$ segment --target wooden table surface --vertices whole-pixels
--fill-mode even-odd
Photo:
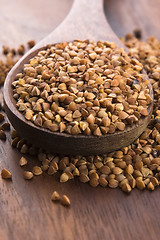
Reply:
[[[99,187],[95,188],[91,188],[88,184],[84,184],[74,180],[63,184],[58,182],[56,177],[45,175],[34,178],[31,182],[23,180],[23,170],[18,165],[21,154],[16,150],[11,148],[9,140],[5,142],[0,141],[0,169],[5,168],[9,169],[12,173],[13,177],[13,181],[7,181],[0,179],[0,240],[48,240],[52,239],[63,240],[99,240],[103,239],[108,240],[158,240],[160,232],[160,204],[159,206],[160,193],[159,188],[152,192],[135,190],[129,195],[124,194],[120,189],[112,189]],[[7,0],[0,0],[0,46],[7,44],[14,47],[21,43],[25,43],[31,39],[40,40],[56,27],[62,21],[69,11],[72,4],[72,0],[46,0]],[[160,39],[160,0],[111,0],[113,1],[106,0],[104,6],[106,15],[113,29],[120,37],[137,27],[142,29],[144,38],[154,35]],[[72,206],[68,209],[60,205],[51,202],[51,194],[55,189],[61,194],[67,194],[70,198]],[[36,159],[32,159],[27,170],[36,163]]]

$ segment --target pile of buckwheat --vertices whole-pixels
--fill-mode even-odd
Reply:
[[[22,73],[18,73],[15,80],[12,84],[14,97],[17,101],[16,105],[19,111],[23,113],[26,119],[41,127],[46,128],[54,132],[63,132],[76,135],[80,134],[100,136],[109,133],[113,133],[116,131],[123,131],[127,125],[131,125],[139,121],[139,119],[148,115],[148,107],[152,101],[148,85],[148,80],[142,72],[143,66],[138,60],[128,54],[122,49],[117,48],[114,43],[104,42],[99,41],[97,42],[87,40],[83,41],[78,40],[68,43],[63,43],[57,44],[39,52],[35,57],[29,60],[29,63],[24,65]]]
[[[129,48],[129,52],[128,56],[135,57],[136,66],[141,68],[144,67],[150,79],[154,93],[154,108],[152,118],[148,127],[134,143],[124,148],[117,151],[100,156],[63,156],[47,153],[30,145],[23,139],[19,137],[18,133],[14,130],[11,135],[12,139],[12,147],[15,147],[20,150],[23,154],[27,154],[37,156],[38,160],[37,165],[30,171],[24,171],[24,179],[32,179],[36,175],[40,175],[46,172],[50,175],[57,173],[60,175],[60,182],[66,182],[70,179],[78,177],[80,181],[84,183],[88,182],[93,187],[100,185],[103,187],[109,186],[111,188],[115,188],[119,186],[123,191],[129,193],[132,189],[136,187],[141,190],[146,188],[149,190],[154,190],[160,183],[160,42],[154,37],[149,38],[147,41],[143,42],[132,36],[132,34],[128,34],[122,41]],[[27,80],[24,75],[18,77],[19,84],[14,84],[15,90],[19,87],[23,88],[25,84],[33,85],[37,88],[37,81],[31,81],[34,75],[26,77],[31,78],[29,83],[24,83]],[[46,102],[45,94],[49,93],[48,92],[44,85],[42,89],[40,88],[37,96],[29,96],[29,98],[44,99],[39,102],[43,109],[42,103]],[[47,120],[48,118],[43,111],[35,111],[33,109],[29,110],[35,115],[41,112],[40,116],[44,114],[43,118]],[[27,165],[27,158],[22,157],[19,163],[21,167]],[[23,101],[28,92],[22,96],[18,93],[15,93],[19,102]],[[64,108],[64,111],[68,111],[67,107],[67,103],[58,102],[60,107]],[[130,78],[130,84],[127,83],[128,88],[132,91],[132,80],[138,79],[134,75],[134,79]],[[118,117],[115,121],[124,122],[119,117],[119,116],[110,111],[112,116],[114,115]],[[60,199],[59,195],[54,192],[52,200]],[[35,69],[37,63],[32,62],[33,66],[24,66]],[[64,119],[64,124],[72,127],[73,120],[67,124]],[[59,93],[58,87],[54,81],[55,92]],[[27,100],[26,103],[30,107],[36,106]],[[46,76],[45,83],[50,86],[49,80],[47,80],[47,72],[45,72]],[[64,57],[59,57],[59,61],[65,64]],[[65,118],[57,112],[55,116],[58,115],[61,120]],[[71,69],[76,69],[74,64],[70,64]],[[64,87],[65,85],[68,90],[67,82],[62,82]],[[72,72],[71,78],[75,79],[74,72]],[[145,94],[146,99],[140,99],[142,102],[149,98]],[[41,54],[43,63],[44,52],[38,54]],[[61,68],[57,60],[57,68]],[[113,101],[112,103],[115,107],[117,103]],[[6,177],[7,172],[3,170],[5,177]],[[31,60],[29,64],[34,60],[38,61],[36,58]],[[103,79],[103,74],[98,76]],[[92,93],[89,90],[85,89],[88,93]],[[73,92],[73,96],[79,93]],[[145,87],[144,94],[148,89]],[[7,176],[11,177],[10,171]],[[72,90],[76,91],[74,85]],[[107,107],[100,105],[100,108]],[[65,199],[67,204],[70,201]],[[87,100],[85,101],[94,102],[94,98],[93,101]],[[144,81],[139,81],[138,84],[139,84]],[[59,90],[63,92],[65,90],[61,89]],[[47,54],[55,54],[50,52]],[[124,92],[121,96],[125,96]],[[77,124],[80,128],[79,124],[80,120]],[[42,65],[42,68],[47,64]],[[35,74],[34,69],[32,74]],[[96,81],[96,79],[92,79],[91,80]],[[72,111],[72,118],[74,113]],[[58,54],[62,51],[58,51]],[[97,97],[97,94],[93,93]]]
[[[2,85],[3,86],[5,79],[8,73],[20,57],[21,56],[24,54],[28,46],[29,50],[31,48],[35,45],[35,41],[34,40],[30,40],[27,44],[27,47],[25,47],[22,43],[17,49],[13,48],[9,48],[8,46],[3,46],[3,48],[2,52],[4,56],[0,60],[0,89]],[[3,104],[3,99],[1,91],[0,94],[0,133],[0,139],[2,140],[6,140],[6,136],[5,131],[10,130],[10,124],[7,122],[3,113],[4,109]]]

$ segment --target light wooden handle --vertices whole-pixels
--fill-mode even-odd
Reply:
[[[95,39],[97,35],[99,40],[100,38],[101,40],[101,34],[103,39],[104,32],[112,31],[107,21],[104,13],[104,9],[103,4],[104,6],[104,0],[74,0],[74,2],[70,11],[64,22],[68,28],[72,28],[74,32],[73,34],[78,36],[82,39],[89,37],[93,39]]]
[[[100,40],[105,41],[114,42],[120,47],[124,47],[122,43],[113,31],[108,23],[104,13],[104,0],[74,0],[73,4],[69,13],[62,23],[52,32],[32,49],[33,50],[40,48],[48,44],[52,44],[54,43],[68,41],[66,42],[72,41],[76,39],[84,40],[87,39],[96,41]]]
[[[73,21],[75,25],[79,26],[80,23],[85,24],[85,28],[87,26],[93,26],[97,27],[97,25],[104,23],[106,24],[107,22],[106,18],[104,14],[104,0],[74,0],[70,13],[69,13],[67,18],[69,19],[69,18]]]

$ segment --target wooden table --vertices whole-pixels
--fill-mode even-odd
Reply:
[[[102,187],[92,188],[88,185],[73,180],[67,183],[62,184],[53,176],[44,175],[34,178],[31,182],[23,180],[23,170],[18,165],[21,154],[10,146],[8,139],[6,142],[0,142],[0,169],[5,168],[9,169],[12,173],[13,177],[13,181],[5,181],[0,178],[0,240],[49,240],[53,239],[62,240],[99,240],[103,239],[108,240],[158,240],[160,232],[160,204],[159,206],[160,192],[158,189],[151,193],[147,191],[142,192],[135,189],[130,195],[126,195],[119,189],[103,189]],[[38,41],[51,31],[62,21],[69,11],[72,4],[72,0],[65,1],[51,0],[43,1],[45,0],[7,0],[9,1],[0,0],[0,45],[7,44],[14,47],[31,39]],[[159,38],[160,36],[160,30],[159,26],[160,20],[160,0],[116,0],[106,1],[104,6],[107,17],[113,29],[120,37],[138,27],[142,28],[144,38],[153,34]],[[61,194],[66,194],[70,197],[71,203],[71,208],[67,209],[60,205],[51,202],[51,194],[55,189]],[[36,159],[31,159],[28,169],[36,163]]]

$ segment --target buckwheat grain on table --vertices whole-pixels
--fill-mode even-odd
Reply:
[[[34,146],[28,145],[25,140],[20,138],[18,134],[15,130],[12,133],[12,146],[16,147],[20,150],[25,148],[26,152],[31,155],[37,156],[39,160],[39,170],[46,171],[51,175],[59,172],[61,176],[60,179],[67,180],[72,179],[79,176],[79,180],[83,182],[89,182],[92,187],[96,187],[98,184],[104,187],[108,186],[112,188],[119,187],[126,192],[131,192],[132,189],[136,187],[142,190],[145,188],[152,191],[160,184],[160,42],[153,37],[149,38],[146,42],[139,41],[130,34],[123,40],[129,49],[129,56],[137,58],[143,65],[150,79],[154,92],[154,108],[151,121],[148,127],[134,143],[120,150],[101,156],[76,156],[72,157],[55,155],[50,153],[46,153],[39,149],[34,148]],[[24,179],[30,179],[33,177],[33,173],[29,171],[24,171]],[[28,148],[24,147],[25,144]]]

